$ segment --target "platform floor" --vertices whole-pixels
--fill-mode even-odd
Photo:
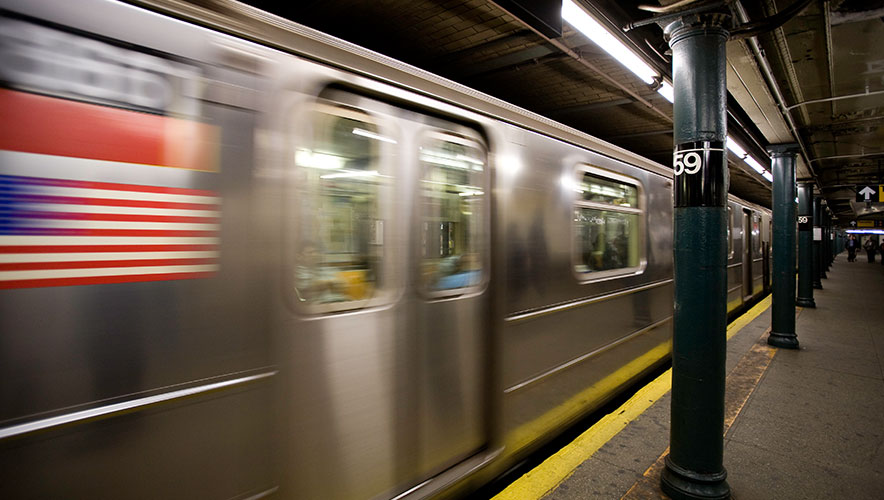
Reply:
[[[864,256],[849,264],[844,254],[837,256],[820,290],[814,290],[816,308],[798,308],[796,324],[800,350],[775,349],[766,344],[771,319],[770,296],[729,326],[724,463],[734,499],[884,499],[884,266],[879,255],[873,265]],[[496,496],[495,500],[544,498],[548,500],[666,498],[659,489],[662,458],[669,449],[669,371],[643,389],[619,409],[604,418],[578,438]]]

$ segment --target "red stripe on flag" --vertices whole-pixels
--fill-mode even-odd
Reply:
[[[217,231],[181,230],[161,230],[145,229],[141,230],[133,229],[104,229],[58,228],[39,229],[33,233],[36,236],[59,236],[82,237],[217,237]]]
[[[44,287],[72,286],[79,285],[102,284],[160,281],[207,278],[214,276],[216,272],[197,272],[193,273],[174,273],[116,276],[84,277],[37,279],[14,280],[6,281],[0,281],[0,289],[10,289]]]
[[[163,251],[214,251],[218,249],[217,245],[177,245],[173,244],[165,245],[153,245],[147,244],[145,245],[53,245],[49,246],[37,245],[14,245],[0,246],[0,254],[45,253],[80,253],[103,252],[140,252]]]
[[[3,111],[3,117],[0,121],[0,149],[33,153],[172,167],[206,171],[217,171],[217,128],[203,123],[167,117],[15,91],[0,88],[0,107]]]
[[[30,177],[20,176],[19,179],[30,185],[92,189],[167,194],[172,194],[215,197],[218,193],[213,191],[197,189],[131,184],[88,181],[63,179],[34,177]]]
[[[10,263],[0,263],[0,271],[19,271],[42,270],[73,269],[108,268],[137,267],[166,266],[195,265],[209,265],[218,263],[216,258],[183,258],[181,259],[144,259],[122,260],[80,261],[56,262],[32,262]]]
[[[217,224],[219,219],[215,217],[175,216],[124,214],[81,213],[71,212],[30,211],[15,212],[15,217],[23,219],[77,220],[100,221],[152,222],[167,223],[188,223]]]

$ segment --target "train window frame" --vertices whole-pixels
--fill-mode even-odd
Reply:
[[[449,299],[479,293],[486,287],[489,279],[490,209],[489,187],[490,181],[489,150],[484,140],[477,134],[470,134],[434,126],[418,133],[416,137],[416,161],[419,166],[418,184],[416,192],[417,215],[415,256],[418,293],[425,299],[432,301]],[[427,208],[425,195],[420,183],[424,181],[432,168],[429,163],[420,159],[421,148],[435,141],[443,141],[470,147],[480,152],[482,156],[483,168],[480,175],[481,185],[476,186],[481,192],[480,214],[475,225],[471,227],[473,240],[477,246],[473,253],[478,255],[479,273],[477,281],[466,286],[438,289],[431,288],[425,283],[423,270],[426,260],[423,247],[426,237]]]
[[[753,246],[751,250],[751,257],[753,262],[762,258],[762,227],[761,229],[762,220],[761,215],[757,210],[751,210],[750,225],[750,230],[752,233],[752,238]]]
[[[345,313],[388,305],[394,300],[398,288],[391,263],[394,250],[391,246],[392,214],[392,200],[395,192],[394,159],[398,151],[397,129],[389,120],[360,106],[340,99],[319,97],[306,105],[296,106],[288,114],[291,125],[287,140],[288,154],[287,166],[286,205],[287,233],[285,251],[288,272],[285,281],[289,300],[300,314],[311,317]],[[312,153],[319,141],[319,114],[359,120],[372,125],[380,132],[375,135],[390,140],[377,140],[377,146],[371,154],[371,166],[375,167],[379,180],[374,193],[375,237],[380,239],[376,256],[376,272],[371,295],[365,298],[313,303],[302,297],[298,286],[299,260],[307,242],[312,240],[305,238],[304,211],[299,198],[306,191],[313,201],[322,196],[321,189],[314,193],[310,192],[313,186],[302,186],[301,172],[307,167],[299,157],[306,151]]]
[[[569,212],[569,217],[571,221],[571,271],[580,285],[639,275],[645,272],[647,265],[647,248],[646,237],[647,227],[646,190],[640,180],[629,175],[588,164],[579,164],[574,170],[575,187],[573,191],[574,199]],[[597,271],[581,271],[577,269],[582,260],[577,256],[582,254],[582,249],[577,246],[577,226],[575,216],[575,211],[581,208],[622,213],[637,216],[638,223],[637,234],[638,261],[637,265]],[[606,180],[629,185],[636,189],[636,207],[626,207],[594,201],[581,200],[579,196],[579,189],[586,174]]]
[[[728,249],[728,255],[727,259],[730,260],[734,258],[735,253],[734,246],[735,248],[734,242],[735,234],[734,236],[733,209],[729,204],[727,207],[727,227]]]

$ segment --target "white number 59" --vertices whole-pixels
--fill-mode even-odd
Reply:
[[[688,152],[686,153],[675,153],[674,161],[674,165],[673,167],[675,175],[681,175],[682,173],[695,174],[699,171],[702,165],[702,157],[696,152]]]

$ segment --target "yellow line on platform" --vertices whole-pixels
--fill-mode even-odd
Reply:
[[[570,443],[536,467],[515,481],[493,498],[493,500],[529,500],[540,499],[572,475],[578,466],[584,462],[642,413],[671,389],[671,368],[637,392],[625,403],[612,413],[608,414]],[[731,323],[727,329],[727,338],[729,339],[767,309],[772,302],[769,295],[743,315]]]
[[[772,300],[772,295],[770,294],[762,300],[748,311],[729,324],[727,328],[727,339],[730,340],[737,332],[750,323],[757,317],[770,307]]]
[[[671,368],[638,392],[616,411],[607,415],[573,441],[538,466],[515,481],[493,498],[497,500],[527,500],[540,498],[570,476],[577,467],[586,460],[670,389],[671,381]]]

